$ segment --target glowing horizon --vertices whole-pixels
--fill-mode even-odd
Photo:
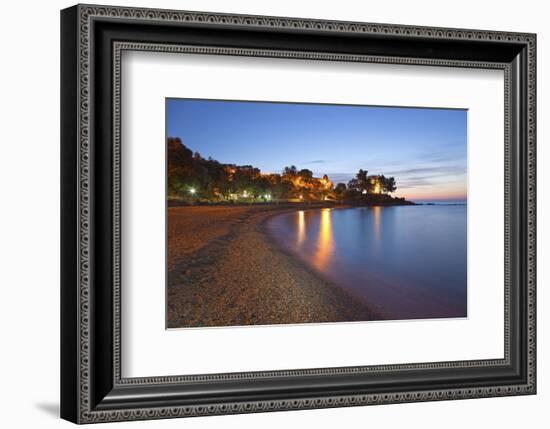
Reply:
[[[368,170],[369,175],[395,176],[398,190],[393,195],[415,201],[446,201],[465,202],[467,197],[466,161],[467,147],[467,110],[450,109],[362,106],[179,99],[167,99],[167,136],[181,138],[183,143],[193,151],[227,164],[252,165],[265,173],[280,173],[285,166],[295,165],[299,169],[311,169],[316,177],[327,175],[334,184],[347,183],[360,168]]]

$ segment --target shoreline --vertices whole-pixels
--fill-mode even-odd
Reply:
[[[266,223],[273,216],[300,210],[328,208],[346,208],[350,205],[293,203],[276,205],[220,206],[181,206],[169,208],[169,231],[171,226],[170,218],[176,218],[178,213],[190,211],[195,213],[187,213],[187,235],[201,236],[202,243],[193,246],[174,260],[168,272],[167,299],[167,327],[171,328],[316,323],[380,320],[380,316],[328,280],[302,260],[288,253],[267,230]],[[176,252],[179,242],[186,242],[187,236],[169,232],[169,254]],[[204,220],[209,216],[217,216],[217,234],[204,238],[202,232],[210,222]],[[197,228],[193,223],[200,223],[201,228]]]
[[[368,201],[349,200],[335,201],[328,200],[326,201],[315,201],[293,202],[289,201],[277,202],[236,202],[220,201],[216,202],[208,201],[201,201],[167,200],[167,208],[176,207],[193,207],[195,206],[206,207],[271,207],[275,208],[282,207],[295,207],[297,210],[309,208],[337,207],[353,207],[400,206],[423,205],[429,205],[432,203],[417,203],[403,199],[393,198],[388,200]]]
[[[352,295],[309,263],[303,259],[293,250],[284,246],[277,237],[274,236],[274,232],[266,225],[272,217],[293,213],[291,210],[281,213],[274,213],[263,220],[259,226],[269,242],[275,249],[278,252],[289,258],[303,269],[309,272],[311,276],[315,278],[326,286],[334,289],[336,293],[342,295],[343,299],[351,301],[353,305],[362,307],[369,312],[372,318],[368,320],[387,320],[380,313],[370,307],[368,303],[363,302]],[[347,205],[340,205],[336,207],[332,206],[328,207],[309,208],[311,210],[326,208],[337,210],[340,209],[357,208],[357,206]],[[308,210],[308,208],[300,208],[299,210]]]

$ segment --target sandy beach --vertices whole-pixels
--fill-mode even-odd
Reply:
[[[353,299],[339,288],[322,277],[311,268],[280,249],[266,231],[264,223],[270,216],[299,209],[298,205],[284,206],[184,206],[168,208],[168,251],[167,328],[285,324],[354,321],[377,319],[371,310]]]

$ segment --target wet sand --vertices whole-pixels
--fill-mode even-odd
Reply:
[[[281,250],[267,232],[264,225],[265,220],[276,214],[301,209],[298,205],[282,206],[184,206],[168,208],[168,251],[167,328],[219,326],[260,325],[379,320],[380,317],[300,261]],[[314,208],[310,205],[303,208]]]

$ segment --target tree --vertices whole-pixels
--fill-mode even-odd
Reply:
[[[193,178],[193,152],[184,146],[180,138],[175,138],[169,137],[167,140],[167,155],[168,163],[167,167],[168,183],[168,193],[174,195],[183,195],[188,182]]]
[[[336,197],[340,199],[343,198],[346,192],[346,184],[344,183],[338,183],[335,188],[334,191]]]
[[[286,199],[290,197],[290,194],[292,190],[292,183],[288,180],[284,180],[281,176],[277,174],[278,175],[272,175],[271,181],[271,185],[272,199],[277,200]]]
[[[364,194],[375,192],[389,193],[396,192],[395,177],[376,176],[368,176],[368,171],[360,169],[349,183],[337,183],[336,189],[326,173],[321,177],[314,177],[313,172],[306,168],[300,170],[294,165],[286,166],[281,174],[262,174],[260,170],[251,165],[223,164],[211,157],[203,158],[198,152],[194,152],[185,146],[180,138],[168,137],[166,142],[167,146],[167,176],[168,198],[186,201],[217,201],[229,199],[238,199],[268,201],[295,199],[318,201],[335,199],[364,201],[369,199]]]
[[[323,175],[322,182],[323,185],[326,190],[332,190],[334,185],[333,184],[331,180],[329,178],[327,174]]]
[[[289,166],[291,167],[286,166],[283,171],[283,176],[287,177],[292,178],[296,177],[298,174],[297,167],[293,165]]]
[[[383,189],[385,193],[391,193],[395,192],[397,188],[396,185],[395,178],[393,177],[389,177],[387,178],[383,176],[381,176],[382,182],[382,189]]]
[[[313,177],[313,173],[311,170],[307,169],[302,169],[298,172],[298,176],[302,178],[303,179],[312,179]]]
[[[234,193],[242,194],[246,191],[247,194],[251,194],[253,192],[254,184],[253,186],[254,178],[254,174],[252,170],[248,168],[237,167],[236,171],[233,177],[233,189]]]
[[[207,172],[210,179],[209,183],[211,195],[219,198],[224,196],[229,190],[229,186],[230,184],[228,174],[226,170],[222,164],[215,160],[210,158],[207,160],[202,160],[200,163],[205,167]]]
[[[360,184],[358,180],[354,178],[349,181],[347,185],[347,189],[359,192],[360,190]]]
[[[357,173],[355,178],[348,182],[348,190],[354,190],[360,192],[366,191],[368,192],[370,188],[370,183],[368,174],[367,170],[360,169]]]
[[[356,175],[356,178],[358,182],[362,187],[364,189],[366,189],[366,185],[368,181],[367,179],[368,171],[366,170],[360,169]]]
[[[338,183],[335,188],[335,192],[338,194],[343,194],[346,190],[346,184],[344,183]]]

